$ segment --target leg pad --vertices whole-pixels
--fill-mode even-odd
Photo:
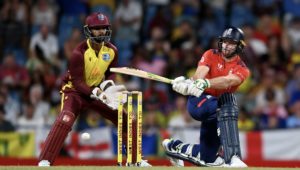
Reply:
[[[45,141],[44,147],[39,157],[39,160],[48,160],[50,163],[51,166],[59,153],[69,132],[71,131],[73,125],[76,118],[76,117],[72,112],[66,111],[62,111],[52,126],[52,127]]]
[[[217,112],[218,126],[219,126],[218,133],[220,137],[224,152],[224,158],[226,163],[229,163],[233,155],[241,156],[239,137],[237,121],[238,119],[238,109],[236,100],[234,95],[230,93],[226,93],[221,96],[220,97],[218,101],[219,108]]]

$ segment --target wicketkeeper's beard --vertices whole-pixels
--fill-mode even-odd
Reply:
[[[104,42],[104,38],[103,37],[99,37],[95,36],[92,34],[94,36],[89,39],[91,39],[93,43],[98,44],[102,44]]]

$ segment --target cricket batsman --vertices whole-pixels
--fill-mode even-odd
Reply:
[[[183,143],[182,141],[173,139],[165,139],[162,144],[167,154],[171,159],[172,163],[177,166],[184,166],[182,159],[188,161],[196,165],[203,166],[241,167],[248,167],[241,159],[239,136],[237,124],[238,116],[238,109],[236,99],[233,94],[236,90],[251,73],[241,58],[242,51],[245,45],[244,39],[244,35],[241,29],[234,27],[228,27],[219,38],[218,45],[218,49],[211,49],[206,51],[201,58],[195,73],[190,79],[186,79],[182,76],[177,78],[172,81],[172,86],[173,90],[183,95],[189,95],[188,100],[187,109],[191,116],[195,119],[202,122],[200,133],[200,144],[193,144]]]
[[[114,67],[117,65],[118,55],[117,49],[110,41],[112,33],[111,26],[108,17],[101,13],[93,13],[86,18],[84,28],[84,33],[86,37],[86,40],[80,43],[73,51],[69,64],[68,70],[64,79],[64,83],[61,92],[61,111],[55,121],[45,141],[45,144],[39,157],[39,161],[38,166],[52,166],[59,153],[68,134],[71,130],[74,123],[78,116],[87,108],[96,110],[105,118],[117,125],[118,111],[117,113],[118,101],[118,93],[127,90],[123,85],[115,85],[111,79],[113,75],[108,71],[110,67]],[[133,126],[133,145],[136,145],[136,122],[134,119]],[[124,140],[127,137],[126,120],[124,120],[123,135]],[[143,159],[140,166],[152,166],[144,160]],[[133,163],[135,163],[136,154],[135,147],[133,147]]]

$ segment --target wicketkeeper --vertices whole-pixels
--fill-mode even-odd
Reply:
[[[75,49],[69,62],[69,67],[64,80],[64,84],[61,90],[61,110],[49,133],[39,158],[38,166],[48,166],[53,165],[55,159],[58,155],[68,134],[71,130],[76,119],[82,111],[88,108],[96,110],[105,118],[117,125],[118,111],[117,113],[118,101],[117,93],[127,89],[122,85],[115,85],[113,81],[109,80],[112,76],[108,70],[111,67],[117,66],[118,54],[117,48],[110,42],[111,34],[112,34],[111,25],[107,17],[101,13],[94,13],[86,18],[84,29],[84,33],[87,39],[79,44]],[[127,133],[126,124],[128,123],[124,119],[123,128],[124,131],[123,136],[126,142]],[[136,145],[136,129],[133,128],[133,145]],[[143,160],[142,159],[141,166],[151,166],[150,164]],[[133,163],[135,163],[136,153],[134,146],[133,149]],[[133,126],[136,127],[136,122],[134,119]]]

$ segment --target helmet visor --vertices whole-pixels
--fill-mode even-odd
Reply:
[[[97,43],[105,42],[109,42],[111,37],[112,31],[110,28],[111,27],[95,26],[93,27],[85,27],[85,32],[86,38],[88,38]]]

